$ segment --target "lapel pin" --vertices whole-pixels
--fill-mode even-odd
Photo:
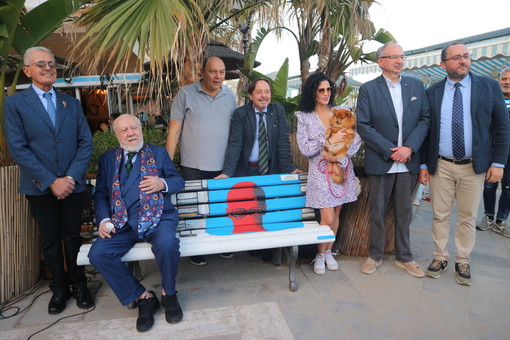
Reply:
[[[67,105],[66,101],[62,101],[62,103],[65,109],[66,107],[67,109]]]

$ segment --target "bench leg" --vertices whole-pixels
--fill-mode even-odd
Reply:
[[[293,246],[287,248],[289,256],[290,265],[289,266],[289,289],[292,293],[297,291],[296,270],[296,263],[299,249],[298,246]]]
[[[128,268],[132,274],[136,277],[136,279],[140,281],[143,280],[143,276],[141,271],[141,267],[140,266],[139,261],[132,261],[127,263]]]

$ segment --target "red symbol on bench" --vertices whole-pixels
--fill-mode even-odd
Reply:
[[[263,216],[266,210],[266,202],[264,190],[252,182],[240,182],[231,187],[236,190],[230,190],[227,196],[227,203],[228,207],[226,210],[227,215],[232,221],[234,226],[233,233],[241,233],[261,231],[266,231],[267,229],[263,228]],[[251,199],[247,201],[238,201],[239,198]]]

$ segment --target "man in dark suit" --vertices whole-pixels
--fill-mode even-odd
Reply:
[[[267,79],[261,78],[254,81],[248,88],[248,94],[250,102],[238,108],[234,111],[230,128],[229,140],[222,173],[216,179],[223,178],[272,174],[299,172],[292,162],[288,123],[283,106],[271,103],[272,88]]]
[[[86,309],[93,307],[93,299],[88,289],[83,267],[75,264],[81,241],[80,237],[82,208],[86,186],[85,174],[92,151],[92,137],[78,100],[57,91],[52,87],[56,80],[56,66],[54,56],[47,48],[35,47],[27,50],[25,54],[23,71],[32,81],[32,85],[26,90],[5,99],[5,117],[7,142],[11,156],[21,169],[19,192],[26,195],[33,215],[39,227],[44,258],[52,277],[49,287],[53,293],[48,306],[49,314],[59,314],[66,308],[66,301],[72,294],[76,298],[77,306]]]
[[[469,72],[471,65],[471,57],[466,46],[461,43],[453,43],[442,49],[440,66],[446,70],[447,77],[426,90],[431,112],[431,128],[423,149],[422,158],[423,167],[420,171],[420,183],[425,184],[430,183],[430,190],[433,214],[432,235],[435,244],[434,258],[427,271],[427,276],[437,279],[446,268],[449,256],[447,245],[449,236],[450,216],[454,200],[457,200],[457,223],[455,237],[456,253],[455,268],[456,281],[460,284],[471,286],[470,255],[475,243],[475,221],[483,189],[484,179],[490,182],[498,182],[502,177],[509,149],[508,113],[505,106],[501,89],[497,81],[489,78],[477,76]]]
[[[100,157],[95,196],[95,205],[96,220],[99,224],[99,237],[93,244],[89,253],[90,261],[101,273],[123,305],[127,305],[134,302],[138,305],[139,313],[136,326],[138,331],[143,332],[149,330],[154,322],[153,316],[158,307],[159,302],[154,291],[147,291],[121,261],[121,257],[129,251],[136,242],[145,241],[151,244],[162,278],[162,303],[165,308],[166,322],[173,323],[181,322],[183,316],[175,290],[175,279],[179,262],[179,240],[176,236],[176,229],[178,222],[178,214],[171,202],[170,195],[181,191],[184,186],[184,181],[175,168],[166,150],[162,146],[144,144],[140,120],[134,116],[125,114],[118,117],[113,124],[113,129],[121,147],[106,152]]]
[[[365,142],[365,170],[369,178],[371,215],[369,256],[362,264],[361,271],[366,274],[372,274],[381,263],[385,244],[385,230],[384,219],[389,199],[393,193],[395,224],[395,264],[414,277],[424,277],[424,273],[413,259],[409,237],[409,227],[412,220],[412,195],[416,182],[416,175],[419,170],[419,160],[416,154],[424,141],[429,125],[429,110],[423,84],[418,80],[400,75],[405,57],[402,48],[394,43],[387,43],[378,49],[377,54],[378,62],[383,74],[377,78],[362,85],[360,89],[357,105],[358,132]]]

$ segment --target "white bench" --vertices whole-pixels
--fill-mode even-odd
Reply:
[[[306,174],[298,175],[271,175],[228,179],[222,180],[187,181],[185,190],[172,198],[180,213],[180,220],[176,235],[180,238],[180,252],[182,257],[275,248],[283,248],[287,250],[289,261],[289,289],[294,292],[297,288],[295,269],[296,260],[298,255],[298,246],[302,245],[333,242],[335,237],[329,226],[321,226],[313,220],[315,216],[313,210],[304,208],[304,194],[306,190]],[[254,183],[264,190],[265,200],[267,207],[263,219],[270,222],[261,224],[268,231],[233,233],[229,230],[233,229],[231,218],[225,216],[226,196],[232,189],[226,189],[239,182],[247,182]],[[155,259],[149,244],[142,242],[137,244],[127,253],[122,257],[122,261],[128,262]],[[77,261],[78,265],[89,265],[88,253],[92,244],[85,244],[81,246]],[[253,199],[241,202],[253,203]],[[238,206],[241,201],[236,201]]]

